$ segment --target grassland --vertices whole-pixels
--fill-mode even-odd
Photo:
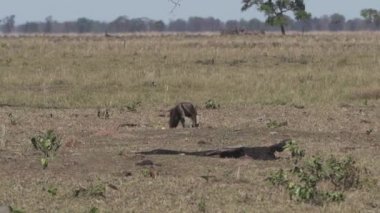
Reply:
[[[123,35],[116,37],[66,35],[5,37],[0,38],[0,203],[31,212],[89,212],[92,207],[100,208],[100,212],[344,212],[377,212],[380,208],[380,187],[377,182],[380,176],[380,57],[380,33],[317,33],[282,36],[275,34],[248,36],[192,35]],[[133,152],[162,148],[182,150],[202,150],[241,145],[248,146],[269,145],[288,137],[295,139],[306,152],[307,156],[320,155],[353,156],[358,165],[368,169],[368,181],[361,188],[347,192],[345,202],[318,206],[290,200],[287,192],[271,185],[265,180],[272,171],[281,168],[288,168],[291,163],[289,153],[281,153],[277,161],[259,161],[235,159],[201,158],[186,156],[141,156]],[[198,104],[202,126],[198,129],[166,129],[168,118],[159,116],[172,105],[183,100],[188,100]],[[39,162],[40,154],[31,147],[30,138],[47,129],[53,129],[61,136],[62,148],[44,171]],[[222,106],[218,110],[207,110],[203,104],[211,98]],[[97,118],[97,109],[110,108],[110,119]],[[267,122],[274,121],[287,122],[287,126],[272,129],[267,127]],[[157,164],[152,168],[139,166],[135,164],[147,158]],[[73,195],[79,189],[87,189],[87,193]],[[128,110],[136,102],[136,112]],[[135,124],[131,128],[122,124]],[[50,189],[57,189],[55,196]]]
[[[0,104],[46,107],[67,107],[122,106],[132,101],[141,100],[146,105],[168,104],[185,99],[200,103],[211,97],[224,105],[255,104],[291,104],[324,105],[349,102],[353,99],[368,99],[379,98],[379,60],[377,56],[380,43],[378,39],[380,35],[375,33],[343,34],[329,34],[297,35],[282,37],[275,35],[234,37],[204,36],[128,36],[122,39],[110,39],[103,37],[60,36],[44,37],[2,38],[0,48],[1,85]]]

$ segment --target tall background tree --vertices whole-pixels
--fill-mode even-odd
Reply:
[[[330,15],[329,30],[332,31],[340,31],[344,30],[345,21],[345,17],[342,15],[337,13]]]
[[[46,33],[51,33],[52,31],[53,25],[53,21],[54,23],[52,16],[49,16],[45,18],[45,22],[44,31]]]
[[[380,11],[375,10],[377,9],[367,8],[369,9],[365,9],[361,10],[361,16],[364,18],[368,25],[372,26],[370,27],[376,27],[374,28],[379,29],[380,25]]]
[[[2,32],[5,33],[10,33],[14,30],[15,26],[15,15],[11,15],[6,17],[1,21],[3,23],[2,28]]]
[[[266,22],[273,26],[280,26],[282,34],[285,35],[285,27],[288,23],[288,19],[286,13],[290,11],[295,15],[296,20],[306,20],[310,18],[311,14],[305,11],[305,5],[303,0],[273,0],[275,1],[269,0],[243,0],[242,11],[246,11],[253,6],[256,6],[259,11],[264,13],[267,17]]]

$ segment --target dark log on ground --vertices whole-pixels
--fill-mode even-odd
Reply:
[[[249,157],[256,160],[276,160],[275,152],[282,152],[285,146],[291,139],[285,139],[278,143],[270,146],[254,147],[247,147],[227,148],[194,152],[182,151],[163,149],[157,149],[149,151],[142,152],[138,152],[137,154],[150,155],[174,155],[179,154],[196,156],[207,157],[233,158]]]

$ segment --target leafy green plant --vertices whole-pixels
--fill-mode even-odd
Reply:
[[[35,149],[42,152],[43,156],[40,161],[44,169],[47,168],[48,164],[48,159],[54,157],[55,154],[60,147],[61,146],[61,142],[59,137],[55,134],[53,130],[49,130],[45,133],[39,135],[32,138],[31,139],[32,144]]]
[[[299,148],[295,141],[291,141],[286,145],[285,149],[291,152],[292,157],[296,159],[293,164],[293,166],[289,171],[285,171],[282,169],[271,173],[267,180],[274,186],[284,187],[288,191],[289,195],[292,200],[300,201],[315,204],[322,204],[326,202],[340,202],[344,200],[344,191],[360,186],[360,175],[363,171],[355,165],[355,161],[350,157],[339,159],[333,156],[325,159],[320,156],[315,156],[306,160],[302,158],[305,156],[305,151]]]
[[[298,160],[302,159],[305,155],[305,150],[299,148],[298,144],[294,140],[290,140],[285,146],[284,149],[290,152],[292,157],[296,159],[297,160]]]
[[[279,122],[275,120],[269,120],[268,124],[267,122],[267,127],[272,129],[277,128],[284,126],[287,126],[288,125],[287,121],[281,122]]]
[[[46,189],[44,186],[43,191],[47,191],[50,195],[55,196],[57,195],[58,189],[57,187],[51,186]]]
[[[96,207],[92,207],[89,212],[90,213],[98,213],[101,211]]]
[[[10,206],[10,212],[13,213],[25,213],[25,211],[24,210],[13,207]]]
[[[137,107],[141,105],[141,101],[133,101],[129,103],[128,103],[126,107],[127,107],[128,111],[135,112],[137,111]]]
[[[277,171],[272,173],[271,174],[267,179],[269,182],[276,186],[283,185],[286,183],[287,183],[287,178],[285,173],[283,169],[281,169]]]
[[[206,200],[203,196],[198,203],[198,208],[199,212],[203,212],[202,213],[206,212]]]
[[[220,104],[218,104],[215,100],[211,99],[210,99],[206,101],[205,104],[205,108],[208,109],[216,109],[220,108]]]
[[[373,129],[371,128],[367,130],[366,129],[366,134],[369,135],[373,132]]]
[[[49,188],[47,192],[53,196],[55,196],[57,194],[57,190],[59,190],[55,187],[50,187],[52,188]]]
[[[331,180],[332,184],[338,189],[343,190],[351,189],[350,188],[359,186],[360,180],[360,176],[359,176],[361,172],[359,168],[355,166],[355,161],[350,157],[344,158],[343,160],[339,160],[337,159],[333,156],[332,156],[326,160],[325,177]]]
[[[80,187],[74,191],[74,197],[84,196],[95,197],[105,197],[106,187],[107,186],[103,183],[91,183],[87,188],[81,187]]]

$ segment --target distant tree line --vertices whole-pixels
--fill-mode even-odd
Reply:
[[[186,20],[182,19],[171,20],[168,24],[160,20],[154,20],[146,18],[129,18],[126,16],[120,16],[110,22],[105,22],[93,20],[86,18],[79,18],[74,21],[65,21],[61,22],[54,20],[52,16],[46,17],[45,21],[35,22],[28,22],[17,25],[15,23],[16,15],[10,15],[0,20],[1,31],[6,34],[15,32],[16,33],[99,33],[146,32],[214,32],[240,30],[243,29],[249,31],[279,31],[278,27],[271,26],[265,22],[255,18],[248,20],[231,20],[225,21],[211,17],[204,18],[202,17],[191,17]],[[320,17],[315,17],[304,20],[299,20],[286,16],[286,30],[293,31],[349,31],[372,30],[380,30],[380,11],[373,9],[362,9],[361,14],[362,18],[351,19],[347,20],[343,15],[337,13]]]

